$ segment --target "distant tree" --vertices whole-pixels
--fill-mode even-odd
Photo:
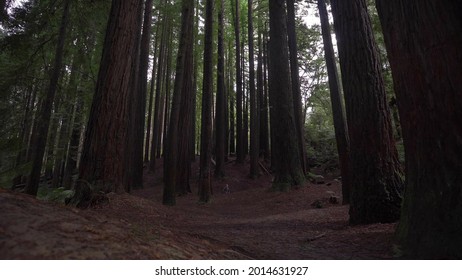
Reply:
[[[215,177],[224,177],[225,148],[225,117],[226,110],[225,83],[224,70],[225,66],[224,55],[224,13],[224,0],[220,0],[218,14],[218,48],[217,83],[216,106],[216,118],[215,125],[216,137],[215,150],[216,158]]]
[[[88,197],[88,187],[86,183],[97,185],[107,192],[125,192],[129,190],[125,182],[128,171],[128,159],[127,148],[129,128],[129,120],[131,111],[130,100],[133,96],[133,92],[130,87],[130,79],[133,72],[132,68],[136,58],[137,41],[136,41],[139,25],[139,10],[142,0],[113,0],[105,37],[100,68],[86,132],[85,141],[80,166],[80,183],[76,185],[76,193],[72,202],[83,204]]]
[[[249,87],[250,109],[250,178],[256,178],[259,174],[259,151],[260,153],[259,144],[259,117],[258,98],[255,85],[254,40],[253,15],[253,0],[248,0],[248,36],[249,58]]]
[[[243,163],[245,159],[244,143],[243,122],[243,93],[242,70],[243,66],[241,60],[240,20],[240,9],[239,0],[234,0],[234,23],[235,45],[236,83],[236,98],[235,102],[236,106],[236,121],[235,125],[236,129],[236,163]]]
[[[274,179],[272,188],[279,191],[289,190],[291,186],[302,184],[305,179],[299,153],[299,149],[296,131],[296,126],[291,89],[288,46],[287,33],[287,19],[285,7],[285,0],[269,0],[270,31],[269,54],[269,90],[271,110],[271,125],[272,137],[271,137],[273,153],[272,162],[274,170]]]
[[[209,203],[211,200],[212,191],[211,180],[211,165],[212,135],[212,121],[213,79],[213,20],[214,0],[206,0],[205,15],[205,27],[204,50],[203,92],[202,90],[201,134],[200,165],[199,190],[199,201],[202,203]]]
[[[349,143],[348,130],[345,118],[345,113],[342,100],[343,97],[341,93],[338,74],[332,40],[328,15],[325,0],[318,0],[318,6],[321,24],[324,45],[326,65],[329,77],[329,84],[331,101],[335,132],[336,141],[339,157],[342,181],[342,200],[343,204],[349,204],[350,180],[350,175],[348,171],[349,147]]]
[[[378,50],[374,38],[365,0],[357,0],[347,1],[331,0],[332,11],[334,18],[345,99],[350,145],[349,171],[351,176],[350,205],[350,224],[362,224],[397,221],[399,217],[403,187],[402,173],[394,140],[389,107],[387,102]]]
[[[402,127],[406,157],[406,182],[403,209],[397,232],[397,236],[406,257],[432,259],[462,258],[462,178],[461,174],[462,166],[462,66],[462,3],[458,1],[433,1],[427,0],[415,2],[396,0],[388,1],[378,0],[376,3],[382,25],[391,66]]]

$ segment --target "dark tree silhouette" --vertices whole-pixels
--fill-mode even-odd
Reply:
[[[397,234],[406,257],[431,259],[462,258],[462,199],[461,195],[462,181],[462,123],[462,51],[462,5],[460,1],[431,1],[427,0],[415,2],[395,0],[389,1],[377,0],[377,7],[382,25],[391,66],[402,127],[406,157],[406,184],[403,208]]]
[[[287,190],[294,185],[299,185],[303,183],[305,179],[302,166],[300,159],[299,149],[296,131],[296,126],[291,89],[289,61],[287,34],[287,24],[285,8],[285,0],[270,0],[269,5],[270,27],[269,58],[269,90],[271,110],[271,123],[273,155],[272,162],[274,173],[273,189],[282,191]]]
[[[365,0],[342,1],[332,0],[331,2],[335,25],[346,105],[346,109],[350,143],[350,158],[349,163],[351,179],[350,202],[350,224],[362,224],[382,222],[395,222],[399,217],[403,185],[401,169],[394,140],[389,107],[387,102],[378,50],[374,38]]]

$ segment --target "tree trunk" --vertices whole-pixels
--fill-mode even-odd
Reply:
[[[148,68],[151,32],[153,0],[146,0],[145,4],[142,30],[142,34],[140,46],[139,75],[139,96],[141,99],[139,103],[137,114],[139,123],[135,123],[139,134],[137,139],[135,139],[141,143],[137,143],[138,149],[141,147],[142,158],[141,165],[148,160],[149,150],[150,131],[150,127],[147,127],[146,138],[146,143],[144,146],[144,133],[146,113]],[[150,108],[152,111],[152,94],[149,103]],[[141,167],[141,176],[142,174],[142,165]],[[144,157],[143,154],[143,146],[144,148]],[[150,126],[150,119],[148,123]],[[155,69],[154,65],[152,69]],[[149,111],[149,116],[151,115]]]
[[[215,177],[219,178],[224,176],[225,147],[225,112],[226,108],[225,95],[224,70],[224,51],[223,42],[224,20],[224,0],[220,0],[219,4],[218,19],[218,54],[217,77],[216,111],[216,120],[215,124],[216,132],[216,143],[215,147],[216,151],[216,156]]]
[[[296,124],[294,116],[294,110],[291,89],[289,61],[287,34],[287,23],[285,9],[285,0],[269,0],[270,31],[269,54],[269,68],[270,72],[269,83],[269,88],[271,111],[271,125],[274,157],[272,158],[275,175],[272,187],[274,190],[283,191],[289,190],[291,186],[302,184],[305,179],[301,162],[298,143],[296,133]]]
[[[350,176],[348,172],[349,144],[348,132],[342,100],[343,97],[340,90],[339,80],[334,50],[332,41],[328,16],[325,0],[318,0],[318,6],[321,23],[322,32],[326,64],[329,78],[329,84],[332,109],[337,148],[339,157],[342,181],[342,200],[343,204],[349,204]]]
[[[186,0],[186,10],[183,18],[185,31],[182,35],[182,39],[184,39],[184,61],[182,83],[180,92],[177,94],[181,94],[180,112],[178,127],[178,149],[177,167],[176,194],[183,195],[191,192],[190,182],[191,164],[190,154],[191,144],[190,135],[191,131],[191,127],[193,117],[192,112],[193,98],[195,98],[195,91],[193,91],[194,53],[194,29],[195,25],[194,10],[194,0]]]
[[[235,0],[234,11],[235,9],[234,28],[235,38],[236,58],[235,56],[236,62],[236,122],[236,163],[244,163],[245,157],[244,145],[243,122],[243,112],[242,71],[243,65],[241,65],[241,51],[240,28],[240,9],[239,0]]]
[[[401,202],[401,193],[403,189],[402,175],[394,140],[389,107],[387,102],[378,50],[374,38],[365,0],[357,0],[347,1],[331,0],[336,30],[346,107],[350,144],[350,158],[349,163],[351,179],[350,202],[350,224],[361,224],[395,222],[399,217]]]
[[[263,53],[262,57],[263,69],[263,96],[261,114],[261,127],[260,131],[261,145],[261,149],[263,153],[263,156],[266,161],[270,160],[271,155],[270,148],[270,143],[269,120],[269,116],[268,95],[269,97],[268,88],[268,80],[267,76],[268,70],[268,50],[267,37],[266,32],[264,32],[262,42]]]
[[[86,183],[98,186],[102,192],[125,192],[129,190],[125,183],[128,170],[128,157],[127,150],[129,127],[129,120],[131,113],[130,101],[133,97],[133,92],[130,87],[131,76],[133,72],[133,64],[136,59],[137,38],[139,17],[139,6],[143,2],[138,0],[123,1],[119,0],[113,0],[106,34],[96,88],[86,132],[85,141],[80,164],[80,183],[76,187],[76,194],[73,202],[83,207],[88,203],[88,187]]]
[[[293,97],[294,109],[294,115],[295,119],[297,136],[299,148],[300,158],[304,174],[308,173],[308,167],[307,162],[305,141],[304,132],[304,124],[302,112],[301,89],[300,91],[299,71],[298,56],[296,32],[295,23],[295,13],[294,0],[287,0],[287,19],[288,39],[290,59],[291,84]]]
[[[248,0],[248,33],[249,55],[249,85],[250,97],[250,113],[251,117],[250,124],[250,177],[254,178],[258,177],[259,173],[259,123],[258,104],[258,100],[255,87],[255,76],[254,53],[254,40],[253,17],[253,0]]]
[[[36,131],[37,134],[35,138],[34,149],[33,148],[34,153],[32,157],[32,168],[26,187],[25,192],[36,197],[38,189],[40,177],[46,145],[52,108],[56,93],[59,79],[61,72],[64,50],[65,37],[69,20],[69,16],[70,0],[64,1],[63,13],[59,30],[58,41],[52,73],[49,86],[36,123],[38,127]]]
[[[462,259],[462,190],[462,160],[462,70],[461,66],[462,60],[462,6],[460,1],[419,1],[414,3],[397,0],[387,1],[377,0],[377,7],[382,25],[393,76],[401,122],[406,156],[406,181],[404,201],[400,222],[396,233],[405,257],[429,259]]]
[[[212,134],[212,121],[213,81],[213,20],[214,0],[206,0],[204,51],[203,89],[202,96],[202,108],[201,117],[202,115],[201,136],[200,163],[199,192],[199,201],[202,203],[209,203],[211,200],[212,191],[211,180],[211,166]]]

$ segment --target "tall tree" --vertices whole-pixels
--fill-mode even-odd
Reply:
[[[271,110],[271,118],[272,144],[274,157],[272,158],[275,175],[272,188],[281,191],[287,190],[294,185],[299,185],[303,183],[305,179],[299,153],[293,103],[291,91],[289,60],[287,32],[287,21],[285,5],[285,0],[269,0],[270,33],[269,52],[269,90]]]
[[[249,87],[250,109],[251,120],[250,121],[250,177],[254,178],[258,177],[259,173],[259,115],[258,100],[255,85],[254,45],[253,11],[253,0],[248,0],[248,36],[249,58]]]
[[[215,177],[224,177],[225,147],[225,121],[226,123],[225,116],[226,107],[225,94],[224,69],[225,68],[224,55],[224,37],[224,0],[220,0],[219,4],[218,17],[218,51],[217,74],[217,83],[216,106],[216,119],[215,123],[216,131],[216,142],[215,146],[216,152],[216,158]]]
[[[336,141],[340,164],[342,181],[342,200],[343,204],[349,204],[350,176],[348,172],[349,144],[348,132],[342,100],[343,97],[340,90],[339,80],[334,50],[332,40],[328,15],[325,0],[318,0],[318,7],[321,24],[324,47],[325,57],[329,80],[329,84],[331,101],[335,133]]]
[[[287,0],[287,22],[290,65],[291,81],[291,85],[293,97],[294,109],[294,115],[295,119],[297,136],[299,148],[300,158],[302,165],[303,170],[305,174],[308,172],[308,168],[306,154],[306,150],[304,132],[304,123],[302,113],[302,108],[301,93],[299,77],[299,67],[298,58],[297,41],[295,23],[295,11],[294,0]]]
[[[137,141],[141,141],[136,145],[141,151],[141,157],[145,158],[141,162],[141,164],[148,161],[149,155],[150,125],[151,122],[149,117],[146,135],[146,143],[144,146],[145,151],[143,156],[143,148],[144,136],[145,120],[147,96],[147,88],[149,56],[151,32],[153,0],[146,0],[145,2],[143,23],[142,30],[142,35],[140,45],[139,75],[139,94],[140,100],[139,105],[136,111],[137,120],[140,123],[134,123],[137,127],[137,132],[142,134],[137,136]],[[153,100],[152,94],[150,94],[149,109],[151,110],[148,115],[151,116]],[[153,73],[155,73],[155,67],[153,64]],[[153,62],[155,63],[155,58]],[[153,83],[152,79],[151,83]]]
[[[331,0],[332,10],[334,18],[346,105],[346,109],[350,143],[350,157],[349,164],[351,177],[350,204],[350,224],[362,224],[382,222],[395,222],[399,217],[403,186],[402,175],[394,140],[390,112],[387,101],[377,47],[373,34],[365,0],[356,0],[348,1]]]
[[[84,182],[97,185],[105,191],[122,192],[129,191],[128,186],[124,185],[128,169],[128,161],[127,148],[131,107],[129,101],[133,96],[133,92],[130,87],[131,76],[133,72],[133,64],[136,60],[137,38],[139,23],[139,10],[142,0],[113,0],[105,37],[100,67],[86,133],[80,166],[80,184],[77,184],[74,202],[84,205],[88,190],[88,186]]]
[[[243,94],[242,71],[243,65],[241,65],[241,51],[240,28],[240,9],[239,0],[235,0],[234,11],[234,23],[235,45],[235,49],[236,55],[235,59],[236,65],[236,98],[235,102],[236,106],[236,121],[235,125],[236,129],[236,163],[243,163],[245,159],[244,143],[243,122]]]
[[[212,193],[211,178],[211,174],[212,124],[213,78],[213,20],[214,0],[206,0],[205,28],[204,49],[204,60],[203,81],[202,104],[201,121],[202,119],[201,130],[200,168],[199,187],[199,201],[202,203],[210,203]]]
[[[64,3],[63,12],[60,25],[58,37],[58,41],[56,49],[53,67],[52,69],[50,83],[48,87],[47,93],[43,101],[38,118],[35,123],[37,127],[35,136],[33,134],[34,144],[32,162],[33,166],[26,186],[25,193],[36,196],[38,190],[40,177],[46,145],[49,128],[52,109],[62,68],[65,39],[69,20],[70,0],[66,0]]]
[[[177,192],[176,189],[179,179],[178,175],[180,170],[186,178],[182,178],[184,184],[189,184],[189,171],[187,165],[190,155],[187,149],[190,140],[187,136],[189,127],[190,112],[184,112],[180,127],[180,110],[183,103],[184,107],[190,102],[190,96],[192,87],[193,55],[192,49],[193,45],[194,7],[194,0],[183,0],[182,5],[182,15],[181,32],[180,36],[176,67],[176,71],[171,111],[164,157],[164,181],[163,204],[170,205],[175,205]],[[181,147],[179,147],[180,141],[180,128],[183,128],[182,132],[186,134],[183,138]],[[182,163],[179,159],[180,154],[183,154],[183,159],[187,161]],[[184,186],[184,191],[189,187]],[[183,151],[180,153],[179,148]]]
[[[461,66],[462,58],[462,5],[460,1],[433,1],[427,0],[415,2],[397,0],[387,1],[379,0],[376,3],[382,25],[393,77],[402,127],[406,157],[406,182],[403,208],[397,234],[406,257],[432,259],[451,258],[459,260],[462,256],[462,200],[461,196],[462,180],[462,149],[462,70]]]

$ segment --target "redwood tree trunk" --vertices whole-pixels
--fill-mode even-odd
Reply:
[[[414,2],[397,0],[386,1],[377,0],[377,7],[383,28],[384,35],[393,75],[401,121],[406,157],[406,182],[403,208],[397,234],[400,243],[406,257],[432,259],[462,259],[462,172],[462,66],[462,5],[460,1],[434,1],[426,0]]]
[[[189,132],[190,108],[190,98],[192,86],[193,58],[193,37],[194,15],[194,0],[183,0],[182,5],[182,20],[179,49],[178,50],[174,88],[171,111],[164,157],[164,181],[163,204],[170,205],[175,205],[177,190],[176,192],[177,183],[182,183],[181,194],[184,194],[189,188],[189,155],[188,148],[190,140],[188,136]],[[182,108],[183,110],[180,121],[180,113]],[[180,179],[179,175],[183,176]]]
[[[47,93],[41,107],[36,123],[37,127],[35,139],[32,158],[32,169],[26,185],[25,193],[36,196],[38,191],[40,177],[46,145],[53,104],[55,97],[62,66],[65,39],[67,27],[69,20],[69,16],[70,0],[66,0],[64,3],[63,13],[59,31],[58,40],[50,82]]]
[[[402,175],[394,140],[389,107],[387,102],[378,50],[374,38],[365,0],[358,0],[346,1],[332,0],[332,7],[335,23],[345,99],[350,143],[350,158],[349,162],[351,178],[350,203],[350,224],[365,224],[382,222],[396,222],[399,217],[401,202],[401,193],[403,189]]]
[[[130,110],[131,106],[129,100],[133,98],[133,92],[130,87],[130,81],[133,64],[136,58],[139,6],[143,2],[138,0],[113,0],[106,34],[96,88],[89,119],[80,166],[80,174],[81,184],[77,184],[76,193],[76,199],[85,194],[85,182],[100,186],[105,192],[123,192],[128,190],[124,183],[124,179],[128,170],[127,149],[129,126]]]
[[[273,148],[274,157],[272,158],[275,175],[272,188],[281,191],[289,190],[292,185],[301,185],[304,181],[304,175],[300,157],[296,131],[296,126],[291,89],[289,61],[287,34],[287,23],[285,9],[285,0],[269,0],[270,31],[269,54],[269,90],[271,110],[271,124]]]
[[[240,29],[240,9],[239,0],[235,0],[235,15],[234,26],[236,55],[235,59],[236,63],[236,98],[235,102],[236,106],[236,125],[235,123],[236,131],[236,163],[243,163],[245,159],[244,143],[243,122],[243,98],[242,77],[241,52]]]
[[[201,117],[202,115],[201,136],[200,163],[199,194],[199,201],[202,203],[209,203],[211,200],[212,191],[211,180],[211,173],[212,129],[212,107],[213,95],[212,91],[213,87],[213,18],[214,0],[206,0],[205,30],[204,49],[204,68],[202,100],[202,108]]]
[[[318,6],[321,23],[322,33],[324,46],[326,65],[328,73],[330,93],[336,140],[336,141],[341,171],[342,183],[342,200],[343,204],[349,204],[350,176],[348,172],[349,144],[348,132],[342,100],[343,97],[341,93],[340,88],[335,56],[332,41],[328,16],[325,0],[318,0]]]
[[[295,13],[294,0],[287,0],[287,21],[290,64],[291,81],[291,85],[293,97],[294,109],[294,115],[295,119],[297,136],[299,148],[300,158],[302,165],[303,170],[305,174],[308,172],[308,168],[306,154],[306,150],[304,132],[304,123],[302,113],[302,106],[300,85],[299,76],[298,54],[297,45],[297,41],[295,23]]]
[[[226,109],[225,94],[224,71],[224,51],[223,42],[224,20],[224,14],[223,16],[224,8],[224,1],[220,0],[219,4],[220,3],[218,15],[218,54],[217,77],[216,111],[216,120],[215,124],[216,130],[216,142],[215,146],[216,152],[216,158],[215,177],[224,177],[225,148],[225,113]]]
[[[250,178],[256,178],[259,174],[259,122],[258,105],[258,101],[255,86],[255,76],[254,53],[254,39],[253,16],[253,0],[248,0],[248,33],[249,55],[249,87],[250,109]]]

